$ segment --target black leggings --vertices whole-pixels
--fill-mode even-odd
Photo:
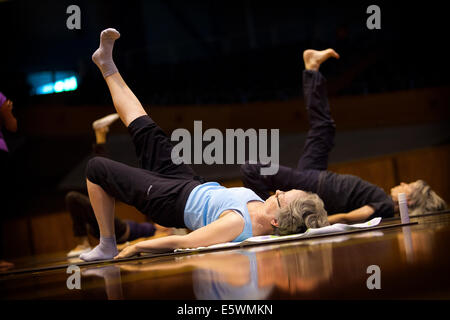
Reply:
[[[246,164],[241,167],[241,172],[245,186],[251,189],[264,199],[268,198],[269,192],[277,189],[284,190],[299,189],[312,192],[317,192],[319,187],[320,173],[327,170],[329,154],[334,145],[335,127],[335,123],[331,116],[327,95],[326,84],[326,80],[319,71],[304,70],[303,75],[303,87],[304,95],[310,128],[308,132],[302,154],[295,169],[284,166],[279,166],[279,170],[275,175],[267,176],[260,175],[261,164]]]
[[[135,207],[152,221],[166,227],[185,228],[184,219],[184,208],[190,193],[195,187],[203,182],[202,178],[196,175],[192,168],[185,164],[174,164],[171,158],[171,153],[173,146],[166,134],[156,124],[149,116],[145,115],[136,119],[127,127],[132,139],[139,162],[140,168],[133,167],[102,157],[94,157],[87,164],[87,177],[91,182],[100,186],[110,195],[118,200]]]

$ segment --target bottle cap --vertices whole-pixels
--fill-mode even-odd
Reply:
[[[398,201],[401,202],[405,202],[405,203],[407,202],[406,198],[406,194],[404,193],[398,193]]]

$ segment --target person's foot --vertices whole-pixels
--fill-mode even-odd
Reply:
[[[335,50],[331,49],[328,49],[320,51],[310,49],[303,51],[303,57],[306,71],[307,70],[312,70],[317,71],[322,63],[328,59],[332,57],[338,59],[340,58],[339,54],[337,54]]]
[[[89,245],[83,244],[79,244],[81,245],[78,245],[67,254],[67,258],[72,258],[77,257],[84,253],[86,253],[92,250],[92,249]]]
[[[114,46],[114,42],[120,37],[120,33],[116,30],[112,28],[107,29],[102,31],[100,37],[100,45],[98,49],[94,53],[92,57],[93,62],[98,66],[102,73],[105,78],[117,72],[118,71],[114,63],[112,55],[112,51]]]
[[[114,258],[118,253],[115,236],[109,237],[102,237],[101,235],[99,244],[94,249],[87,253],[80,254],[80,259],[87,262],[91,261],[108,260]]]
[[[115,114],[111,114],[107,116],[97,120],[93,122],[92,126],[95,132],[96,140],[96,144],[98,145],[107,143],[106,142],[107,134],[109,131],[109,126],[119,118],[119,116],[116,112]]]
[[[107,130],[112,123],[119,119],[119,115],[116,113],[114,113],[106,116],[97,120],[92,123],[92,126],[94,130],[103,130],[101,129],[108,131]]]

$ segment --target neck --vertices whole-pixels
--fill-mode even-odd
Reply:
[[[272,233],[272,227],[268,221],[267,222],[268,218],[265,212],[265,207],[263,202],[257,201],[249,202],[247,205],[252,225],[252,230],[253,236],[267,235]]]

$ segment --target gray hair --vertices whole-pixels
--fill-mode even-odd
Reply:
[[[447,206],[446,202],[434,192],[431,188],[425,181],[421,180],[417,180],[416,185],[408,196],[409,201],[410,200],[408,205],[410,210],[410,214],[418,214],[428,212],[436,211],[445,210]]]
[[[306,193],[306,196],[300,196],[292,201],[289,205],[281,209],[278,216],[278,226],[274,231],[275,234],[282,235],[292,234],[305,232],[309,228],[318,228],[329,225],[326,211],[324,208],[324,204],[317,194],[311,193]]]

